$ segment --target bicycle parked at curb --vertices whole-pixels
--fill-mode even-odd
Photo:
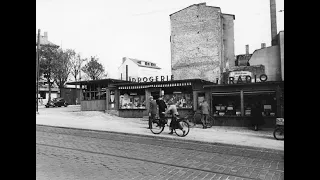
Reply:
[[[177,124],[172,126],[173,130],[177,136],[184,137],[188,134],[190,130],[190,126],[186,118],[186,117],[181,118],[178,116],[176,120],[177,122],[178,123],[181,125],[182,129],[179,129]],[[168,127],[168,120],[169,116],[168,118],[167,116],[162,119],[161,119],[157,117],[156,119],[152,120],[151,129],[150,129],[153,134],[160,134],[164,129],[167,124]]]
[[[202,121],[201,117],[202,119],[201,111],[196,111],[194,112],[186,117],[186,118],[188,121],[190,125],[191,128],[196,127],[196,124],[201,124],[202,126]],[[211,128],[214,124],[214,119],[213,115],[209,114],[207,116],[207,120],[206,124],[205,124],[207,128]]]
[[[284,118],[276,118],[276,128],[274,130],[273,135],[276,140],[284,140]]]

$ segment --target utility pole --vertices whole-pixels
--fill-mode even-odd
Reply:
[[[37,47],[36,62],[36,113],[39,114],[38,109],[38,102],[39,86],[39,58],[40,42],[40,29],[38,29],[38,34]]]

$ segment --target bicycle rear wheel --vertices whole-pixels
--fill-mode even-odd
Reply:
[[[209,128],[211,128],[212,127],[214,123],[214,119],[213,116],[209,115],[207,119],[206,127]]]
[[[153,120],[151,125],[151,129],[150,129],[153,134],[159,134],[164,130],[165,124],[161,123],[160,120],[161,119],[157,119]]]
[[[187,135],[188,134],[190,130],[190,126],[188,122],[189,121],[184,120],[179,122],[182,128],[183,129],[176,129],[174,130],[177,136],[183,137]]]

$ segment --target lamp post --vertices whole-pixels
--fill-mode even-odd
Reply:
[[[39,63],[40,56],[40,29],[38,29],[37,45],[36,62],[36,102],[37,100],[36,105],[36,114],[39,114],[38,110],[39,96],[38,98],[39,94],[39,82],[40,62]],[[47,47],[58,48],[59,46],[52,44],[54,45],[46,44],[42,44],[41,46],[45,46]],[[50,80],[49,82],[49,88],[50,86]]]

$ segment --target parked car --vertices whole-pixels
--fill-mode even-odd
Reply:
[[[53,107],[60,107],[62,106],[67,107],[68,105],[68,103],[62,98],[55,98],[53,99],[45,105],[46,108]]]

